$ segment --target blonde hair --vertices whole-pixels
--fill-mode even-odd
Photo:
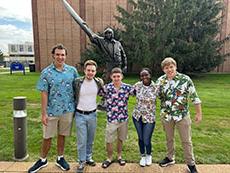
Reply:
[[[87,60],[84,64],[84,68],[85,70],[88,65],[94,65],[97,69],[97,63],[93,60]]]
[[[175,60],[171,57],[166,57],[161,63],[161,67],[163,70],[164,67],[169,65],[172,64],[176,66],[177,66],[177,64]]]

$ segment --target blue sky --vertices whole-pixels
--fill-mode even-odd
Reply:
[[[31,1],[32,0],[0,0],[0,48],[3,52],[7,53],[8,51],[8,44],[12,43],[16,43],[33,42],[32,23]]]

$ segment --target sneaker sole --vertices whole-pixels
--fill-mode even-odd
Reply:
[[[153,164],[151,163],[147,164],[145,165],[147,166],[151,166]]]
[[[70,169],[71,168],[64,169],[66,168],[63,168],[60,164],[56,163],[54,164],[64,171],[66,171]]]
[[[92,167],[96,166],[96,163],[91,164],[93,163],[87,163],[86,161],[86,165],[88,165]]]
[[[77,170],[76,173],[83,173],[84,172],[84,168],[83,170]]]
[[[30,173],[35,173],[41,169],[47,166],[48,165],[48,161],[46,164],[33,171],[30,171]]]
[[[175,164],[175,161],[170,162],[165,164],[158,164],[162,167],[167,167],[167,166]]]

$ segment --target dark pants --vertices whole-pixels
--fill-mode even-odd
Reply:
[[[151,139],[152,135],[152,134],[155,128],[155,122],[153,123],[143,123],[141,119],[141,118],[137,121],[134,117],[133,120],[136,130],[137,130],[138,138],[139,149],[142,156],[143,155],[145,154],[150,155],[152,151]]]

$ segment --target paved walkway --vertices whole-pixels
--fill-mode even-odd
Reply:
[[[101,163],[98,163],[95,167],[91,167],[87,166],[84,171],[84,173],[187,173],[187,170],[186,165],[182,164],[178,164],[171,166],[163,168],[160,167],[156,164],[152,164],[151,166],[142,168],[138,164],[134,163],[129,163],[124,166],[119,166],[118,163],[113,163],[109,168],[105,169],[101,168]],[[34,163],[31,162],[0,162],[0,173],[18,173],[27,172],[28,168]],[[202,165],[197,165],[197,166],[199,173],[230,173],[230,164],[220,164],[216,165],[210,164],[211,165],[204,164],[200,164]],[[54,162],[49,162],[48,166],[47,167],[40,170],[39,173],[59,173],[64,172],[66,171],[61,171],[55,164]],[[71,163],[71,170],[70,170],[65,173],[75,173],[78,165],[77,163]]]

